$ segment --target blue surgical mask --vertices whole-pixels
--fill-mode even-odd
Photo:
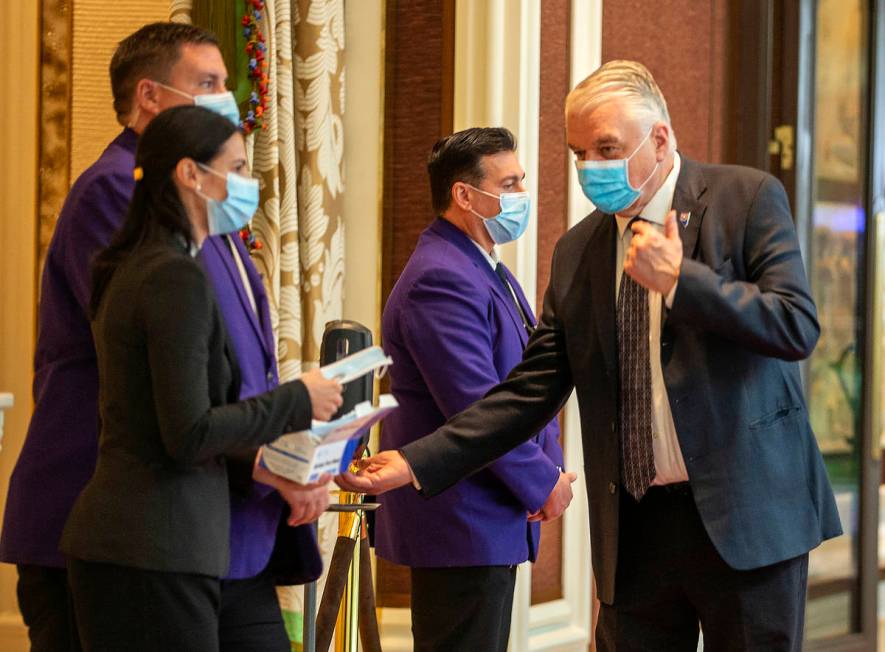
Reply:
[[[470,187],[483,194],[499,199],[500,211],[497,215],[490,218],[481,215],[471,209],[472,213],[481,219],[492,240],[497,244],[502,244],[516,240],[524,233],[528,225],[531,207],[530,195],[526,192],[502,193],[498,195],[484,191],[471,185]]]
[[[257,179],[242,176],[233,172],[228,172],[226,176],[204,164],[197,164],[204,170],[226,180],[227,197],[223,200],[216,200],[204,195],[197,189],[198,194],[207,201],[208,219],[208,229],[210,235],[218,235],[237,232],[247,225],[252,218],[259,205],[259,185]]]
[[[229,91],[218,93],[195,95],[190,94],[160,82],[154,82],[162,87],[170,91],[192,100],[196,106],[200,106],[227,118],[236,126],[240,126],[240,112],[233,93]]]
[[[601,211],[608,214],[615,214],[627,209],[639,198],[641,190],[653,176],[658,167],[658,163],[643,183],[635,188],[629,182],[629,162],[650,136],[652,132],[652,128],[636,148],[627,158],[613,160],[591,161],[576,161],[579,182],[586,197]]]

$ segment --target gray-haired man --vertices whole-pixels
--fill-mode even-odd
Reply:
[[[811,354],[820,332],[786,195],[774,177],[752,169],[696,163],[678,155],[664,97],[644,65],[612,60],[571,91],[566,106],[568,141],[576,157],[581,186],[598,208],[558,242],[542,317],[520,363],[503,384],[436,432],[399,450],[368,458],[361,473],[341,481],[377,492],[412,481],[432,496],[525,439],[558,410],[574,387],[577,391],[581,413],[594,568],[602,604],[597,636],[600,650],[695,650],[700,622],[709,649],[800,650],[802,642],[808,551],[841,531],[832,491],[808,420],[797,363]]]

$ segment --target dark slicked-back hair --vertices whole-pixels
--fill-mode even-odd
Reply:
[[[515,151],[517,146],[515,136],[507,128],[470,128],[453,134],[437,141],[432,150],[428,160],[428,170],[430,181],[433,210],[438,215],[442,215],[449,207],[451,200],[451,189],[455,182],[461,181],[476,186],[483,180],[485,173],[481,163],[483,157],[507,151]]]
[[[190,24],[166,22],[158,22],[144,26],[120,42],[112,58],[109,68],[114,107],[118,122],[124,125],[132,109],[133,94],[138,81],[147,78],[166,83],[173,67],[180,57],[182,46],[186,44],[208,44],[218,46],[218,40],[212,32]]]

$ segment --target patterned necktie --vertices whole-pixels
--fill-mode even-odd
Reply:
[[[639,502],[655,477],[655,470],[652,440],[652,390],[649,345],[649,322],[648,291],[624,272],[621,279],[616,312],[617,339],[620,377],[619,394],[619,404],[622,480],[627,491]]]

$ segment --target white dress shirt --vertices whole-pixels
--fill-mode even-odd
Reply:
[[[471,238],[471,242],[477,247],[493,270],[497,270],[497,265],[500,261],[497,250],[494,246],[490,252],[486,251],[483,246]],[[507,285],[511,295],[516,305],[519,306],[519,300],[512,286],[508,281]]]
[[[661,485],[687,481],[688,475],[679,443],[664,381],[660,356],[661,348],[662,304],[671,307],[676,288],[675,284],[664,302],[661,293],[648,291],[649,315],[649,346],[651,370],[653,409],[653,448],[656,473],[653,485]],[[653,224],[662,231],[665,219],[671,209],[677,180],[681,166],[680,155],[676,152],[672,169],[661,186],[641,213],[641,218]],[[627,227],[632,218],[616,216],[619,237],[617,241],[615,292],[616,304],[623,273],[625,254],[629,248],[633,231]]]
[[[483,255],[486,260],[493,270],[496,268],[497,264],[500,260],[495,247],[493,246],[491,252],[485,250],[483,246],[471,238],[471,242]]]

